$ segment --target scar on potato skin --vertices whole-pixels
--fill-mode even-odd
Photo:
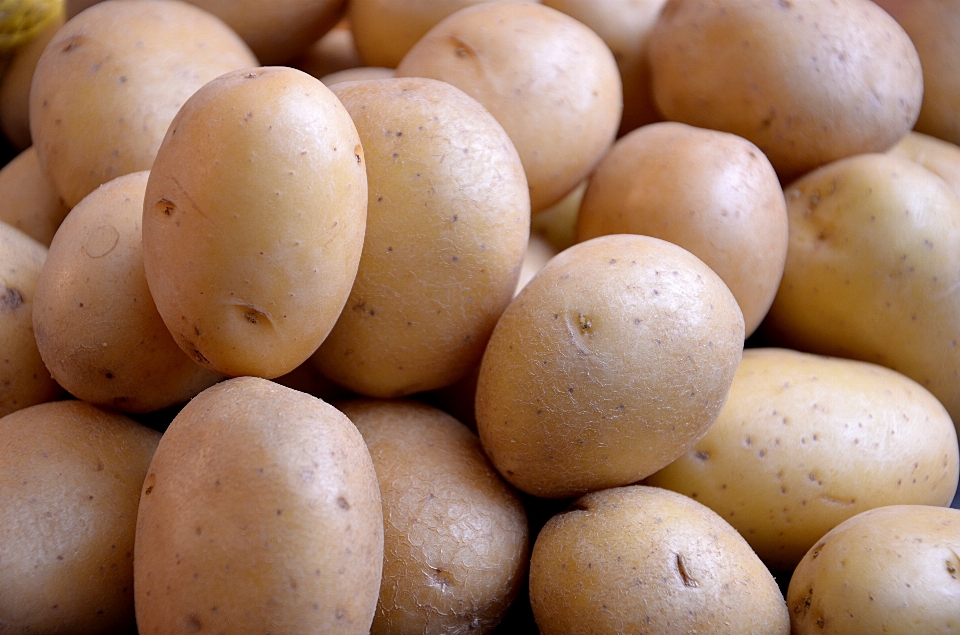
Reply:
[[[18,309],[23,303],[23,297],[19,290],[13,287],[8,286],[4,288],[3,293],[0,297],[0,311],[12,311]]]

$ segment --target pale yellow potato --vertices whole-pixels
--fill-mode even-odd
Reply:
[[[790,241],[783,279],[763,327],[773,345],[875,363],[892,368],[920,383],[944,404],[956,424],[960,422],[960,295],[954,292],[960,281],[960,199],[942,179],[912,161],[884,154],[868,154],[837,161],[811,173],[785,188],[790,224]]]
[[[489,464],[476,435],[451,416],[426,404],[404,400],[356,400],[334,404],[357,426],[371,454],[379,482],[384,516],[384,567],[378,604],[371,631],[373,635],[396,633],[489,633],[498,625],[519,592],[527,572],[529,553],[529,529],[522,501]]]
[[[743,313],[746,336],[752,334],[767,313],[777,291],[787,254],[788,222],[783,192],[773,167],[756,145],[737,135],[670,122],[647,125],[618,140],[591,175],[577,217],[576,234],[578,242],[606,234],[631,233],[653,236],[680,245],[701,259],[718,274],[736,298]]]
[[[74,399],[36,405],[0,418],[0,506],[4,511],[4,522],[0,524],[0,612],[5,632],[46,634],[65,633],[107,635],[134,632],[134,540],[140,494],[150,460],[162,435],[124,416]]]
[[[397,76],[429,77],[449,82],[478,100],[503,126],[520,155],[530,188],[531,209],[535,214],[562,199],[586,177],[614,141],[622,113],[622,86],[614,55],[599,36],[583,24],[562,13],[539,4],[511,2],[490,2],[464,8],[441,21],[416,43],[397,66]]]
[[[178,632],[279,633],[291,635],[325,633],[368,634],[374,616],[383,565],[383,518],[375,470],[361,435],[345,415],[319,399],[260,378],[242,377],[225,381],[204,391],[180,411],[164,434],[144,481],[137,521],[134,566],[137,625],[141,635]]]
[[[727,396],[743,347],[743,317],[733,296],[717,275],[696,257],[680,247],[652,237],[633,235],[610,235],[580,243],[555,256],[511,303],[500,319],[483,356],[476,394],[476,415],[479,435],[489,457],[506,480],[525,492],[544,498],[572,497],[590,491],[633,483],[664,467],[689,449],[713,424]]]
[[[0,170],[0,220],[17,228],[45,246],[49,246],[59,226],[69,210],[59,197],[50,179],[40,164],[36,149],[31,146],[16,156]]]
[[[559,252],[544,236],[531,233],[529,239],[522,266],[520,276],[518,280],[514,295],[520,292],[526,285],[546,264],[549,260]]]
[[[38,350],[33,327],[32,317],[36,285],[47,254],[47,248],[24,233],[4,222],[0,222],[0,343],[0,418],[23,408],[57,399],[62,395],[62,390],[45,366]]]
[[[888,154],[911,160],[921,165],[944,179],[954,192],[960,197],[960,146],[919,132],[912,131],[899,142],[887,151]]]
[[[550,207],[535,214],[531,218],[531,232],[545,237],[555,249],[562,251],[576,243],[576,228],[577,218],[588,181],[585,179],[572,191],[562,199]]]
[[[267,67],[226,73],[197,91],[177,114],[159,151],[147,185],[143,209],[143,257],[148,284],[162,318],[179,346],[204,367],[227,376],[252,375],[271,378],[286,374],[308,359],[331,330],[348,296],[360,259],[366,220],[367,184],[363,150],[354,124],[336,96],[317,79],[289,67]]]
[[[960,454],[953,422],[939,401],[915,382],[887,368],[863,362],[817,356],[785,349],[746,349],[726,403],[709,432],[684,455],[644,482],[682,493],[713,509],[739,532],[768,566],[777,571],[790,571],[821,536],[844,520],[869,509],[896,504],[949,506],[956,492],[960,467]]]
[[[530,569],[530,599],[537,625],[543,635],[587,634],[596,635],[631,633],[738,635],[789,635],[790,625],[787,608],[775,580],[739,534],[710,509],[686,497],[656,487],[630,486],[587,494],[573,503],[569,510],[550,519],[536,539]]]
[[[173,116],[193,92],[215,77],[235,69],[255,66],[259,63],[241,39],[219,19],[193,6],[174,0],[117,0],[94,5],[68,21],[54,36],[37,63],[29,103],[31,135],[41,161],[63,201],[71,208],[99,185],[124,174],[149,169]]]
[[[766,154],[782,179],[790,179],[826,163],[856,154],[885,151],[912,129],[920,111],[924,85],[919,56],[910,39],[894,19],[870,0],[819,1],[815,0],[668,0],[650,38],[650,58],[655,102],[665,118],[697,126],[734,133],[755,143]]]
[[[149,173],[144,171],[118,177],[89,194],[70,212],[54,238],[35,288],[33,325],[40,354],[55,380],[73,395],[88,402],[131,413],[151,412],[185,402],[223,377],[198,365],[173,340],[154,304],[144,272],[141,242],[143,199]]]
[[[960,586],[958,579],[960,560],[960,510],[918,505],[894,505],[864,512],[846,521],[829,532],[807,553],[792,575],[787,594],[793,635],[870,635],[883,632],[892,635],[944,635],[955,633],[960,626]]]
[[[345,69],[322,76],[320,80],[329,87],[335,84],[347,81],[362,81],[382,79],[389,79],[395,77],[395,72],[393,68],[361,66],[359,67]]]
[[[346,69],[359,67],[363,65],[355,46],[352,32],[346,20],[341,20],[341,22],[319,39],[308,49],[292,60],[289,65],[299,69],[319,79],[327,75]]]
[[[326,376],[359,394],[376,397],[399,397],[452,384],[479,362],[494,325],[513,295],[528,239],[530,216],[526,182],[520,160],[504,130],[478,102],[450,84],[423,78],[400,78],[337,84],[332,88],[355,122],[366,154],[369,189],[366,232],[358,272],[343,313],[312,359]]]

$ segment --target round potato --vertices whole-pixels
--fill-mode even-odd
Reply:
[[[655,102],[667,119],[737,134],[754,142],[767,156],[782,178],[792,178],[817,167],[850,155],[887,150],[912,128],[920,111],[924,83],[919,58],[911,40],[893,18],[870,0],[781,0],[668,0],[650,38],[649,52]]]
[[[143,206],[143,255],[147,281],[161,316],[180,347],[204,367],[227,376],[252,375],[271,378],[290,372],[308,358],[330,332],[346,301],[359,264],[366,221],[367,186],[363,152],[357,130],[342,104],[319,80],[289,67],[268,67],[226,73],[197,91],[175,117],[150,173]]]
[[[543,635],[586,633],[599,635],[629,633],[709,633],[713,635],[788,635],[790,623],[785,602],[773,577],[739,534],[712,511],[689,498],[658,488],[631,486],[587,494],[572,504],[569,510],[550,519],[537,537],[532,556],[530,575],[530,599],[537,625]]]
[[[960,146],[928,135],[912,131],[899,142],[887,151],[888,154],[911,160],[921,165],[944,179],[954,192],[960,197]]]
[[[196,396],[173,420],[162,439],[144,481],[137,521],[134,566],[137,627],[143,635],[177,632],[280,633],[294,635],[310,633],[368,634],[374,616],[383,563],[383,519],[375,470],[360,433],[344,415],[321,400],[260,378],[244,377],[224,381]]]
[[[891,635],[942,634],[954,633],[960,626],[958,571],[960,562],[960,510],[916,505],[894,505],[864,512],[846,521],[829,532],[806,554],[794,572],[787,593],[793,635],[866,635],[884,632]]]
[[[554,257],[511,303],[498,322],[482,360],[476,395],[477,430],[489,457],[506,480],[527,493],[546,498],[572,497],[589,491],[633,483],[664,467],[691,447],[713,423],[727,396],[743,347],[743,317],[733,296],[717,275],[687,250],[653,237],[613,234],[577,244]]]
[[[820,537],[844,520],[869,509],[894,504],[950,505],[956,491],[960,469],[960,451],[952,420],[938,400],[915,382],[887,368],[863,362],[818,356],[782,349],[746,349],[727,400],[711,430],[684,455],[644,482],[676,491],[705,504],[734,526],[769,567],[783,571],[792,569]]]
[[[373,635],[396,633],[489,633],[499,623],[519,591],[527,570],[529,532],[525,510],[517,494],[501,479],[485,457],[478,438],[454,418],[430,406],[411,401],[357,400],[335,404],[357,426],[370,452],[379,482],[384,513],[384,568],[377,610],[371,631]]]
[[[298,55],[289,65],[305,72],[319,79],[329,74],[343,70],[364,66],[356,49],[351,29],[344,19],[341,22],[313,44],[310,48]]]
[[[535,213],[549,207],[574,189],[589,173],[614,141],[622,113],[622,84],[613,54],[603,40],[585,25],[560,12],[538,4],[513,2],[489,2],[461,9],[438,23],[412,47],[397,67],[397,76],[430,77],[451,83],[478,100],[503,126],[519,153],[530,188],[531,210]]]
[[[31,146],[16,156],[0,170],[0,220],[17,228],[45,246],[49,246],[60,224],[69,211],[57,194],[52,183],[40,164],[36,149]]]
[[[394,69],[381,67],[377,67],[361,66],[342,70],[320,77],[321,81],[328,87],[338,83],[349,81],[362,81],[393,78],[396,75]]]
[[[123,416],[80,401],[69,400],[31,406],[0,419],[0,506],[4,511],[4,521],[0,526],[0,614],[4,630],[13,633],[47,633],[108,634],[134,632],[134,539],[140,493],[150,460],[162,435]]]

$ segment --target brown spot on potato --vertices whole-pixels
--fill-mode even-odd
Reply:
[[[699,587],[699,582],[691,575],[686,566],[685,560],[681,554],[676,554],[676,567],[680,576],[684,586],[694,588]]]
[[[18,289],[11,287],[5,287],[2,294],[0,294],[0,312],[11,311],[18,309],[24,302],[22,294]]]

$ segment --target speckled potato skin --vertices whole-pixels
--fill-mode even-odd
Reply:
[[[869,0],[820,1],[812,0],[668,0],[651,35],[649,51],[655,103],[667,119],[737,134],[752,141],[765,153],[783,179],[794,178],[821,165],[852,155],[886,150],[908,132],[917,120],[923,95],[923,77],[917,52],[906,33],[889,15]]]
[[[166,431],[145,479],[137,522],[134,568],[137,623],[141,635],[196,632],[261,633],[368,633],[376,605],[383,562],[383,519],[375,471],[362,437],[344,414],[317,398],[259,378],[243,377],[224,381],[196,396],[177,416]]]
[[[352,120],[335,95],[316,78],[289,67],[267,67],[225,73],[196,92],[175,117],[150,174],[143,206],[143,255],[148,284],[162,318],[181,348],[203,366],[227,376],[249,375],[272,378],[288,373],[310,357],[331,330],[346,301],[359,265],[366,220],[367,182],[363,150]]]
[[[125,412],[149,412],[184,403],[223,377],[196,364],[173,340],[153,302],[144,273],[141,243],[142,206],[149,173],[144,171],[118,177],[89,194],[68,215],[55,237],[37,282],[34,301],[33,324],[41,357],[56,381],[79,399]]]
[[[564,197],[586,177],[614,141],[622,113],[622,85],[614,56],[600,37],[583,24],[558,11],[534,3],[490,2],[461,9],[438,23],[411,48],[397,67],[397,76],[429,77],[449,82],[478,100],[502,125],[518,150],[529,184],[532,213],[540,212]]]
[[[888,154],[911,160],[919,164],[943,178],[955,193],[960,197],[960,146],[922,133],[912,131],[899,142],[888,150]]]
[[[30,131],[41,162],[67,206],[72,207],[101,184],[125,174],[149,169],[171,120],[189,96],[207,82],[231,70],[259,65],[256,59],[242,40],[216,17],[178,0],[120,0],[96,4],[67,22],[54,36],[37,63],[30,95]]]
[[[825,535],[804,557],[792,575],[787,594],[793,635],[870,635],[883,632],[892,635],[944,635],[955,633],[960,626],[960,584],[957,579],[960,563],[960,510],[918,505],[897,505],[866,511],[844,522]]]
[[[944,404],[956,424],[960,421],[960,296],[953,291],[960,282],[960,200],[943,180],[912,161],[883,154],[869,154],[840,160],[807,175],[785,188],[790,224],[790,241],[783,279],[763,327],[776,346],[881,364],[898,371],[921,384]]]
[[[357,275],[345,307],[332,330],[311,359],[325,375],[357,393],[375,397],[399,397],[452,384],[478,363],[497,319],[509,303],[519,275],[529,234],[530,216],[526,182],[520,160],[502,126],[475,100],[451,85],[425,78],[396,79],[338,84],[333,89],[355,121],[366,155],[369,193],[366,232]]]
[[[554,257],[516,297],[498,322],[482,360],[476,395],[476,412],[479,436],[494,465],[507,481],[525,492],[547,498],[571,497],[590,491],[634,483],[667,465],[691,447],[712,425],[727,396],[743,347],[743,318],[732,294],[712,270],[683,248],[652,237],[613,234],[577,244]]]
[[[56,231],[69,210],[60,199],[52,183],[40,164],[36,149],[31,146],[16,156],[0,170],[0,220],[17,228],[45,246],[49,246]]]
[[[949,506],[956,492],[960,467],[960,452],[953,422],[939,401],[915,382],[887,368],[863,362],[816,356],[784,349],[747,349],[733,382],[730,395],[715,424],[691,450],[646,480],[646,484],[677,491],[707,505],[739,531],[759,556],[773,570],[790,571],[821,536],[844,520],[871,508],[899,504]]]
[[[134,632],[133,550],[138,503],[147,468],[162,435],[124,416],[80,401],[70,400],[39,404],[0,418],[0,505],[4,511],[4,522],[0,526],[0,614],[5,633],[47,633],[106,634]]]
[[[675,243],[699,257],[718,274],[736,298],[744,316],[747,337],[759,326],[777,292],[787,254],[788,222],[783,191],[772,165],[754,144],[736,135],[669,122],[647,125],[618,140],[590,176],[577,219],[577,241],[608,234],[632,233],[652,236]]]
[[[37,346],[32,319],[36,284],[47,255],[47,248],[14,227],[0,221],[0,343],[0,417],[29,406],[53,400],[61,396],[63,392],[44,364]]]
[[[789,635],[790,623],[785,603],[774,578],[738,533],[711,510],[687,497],[657,488],[630,486],[587,494],[573,503],[569,510],[550,519],[537,537],[531,561],[530,599],[537,624],[542,635],[580,634],[597,635],[628,633],[740,635]]]
[[[377,610],[371,631],[373,635],[393,633],[448,634],[489,633],[497,626],[515,598],[526,576],[529,553],[529,532],[525,510],[517,494],[501,479],[485,456],[478,438],[456,419],[428,405],[406,400],[356,400],[334,404],[356,424],[370,451],[378,476],[384,513],[385,562]]]

